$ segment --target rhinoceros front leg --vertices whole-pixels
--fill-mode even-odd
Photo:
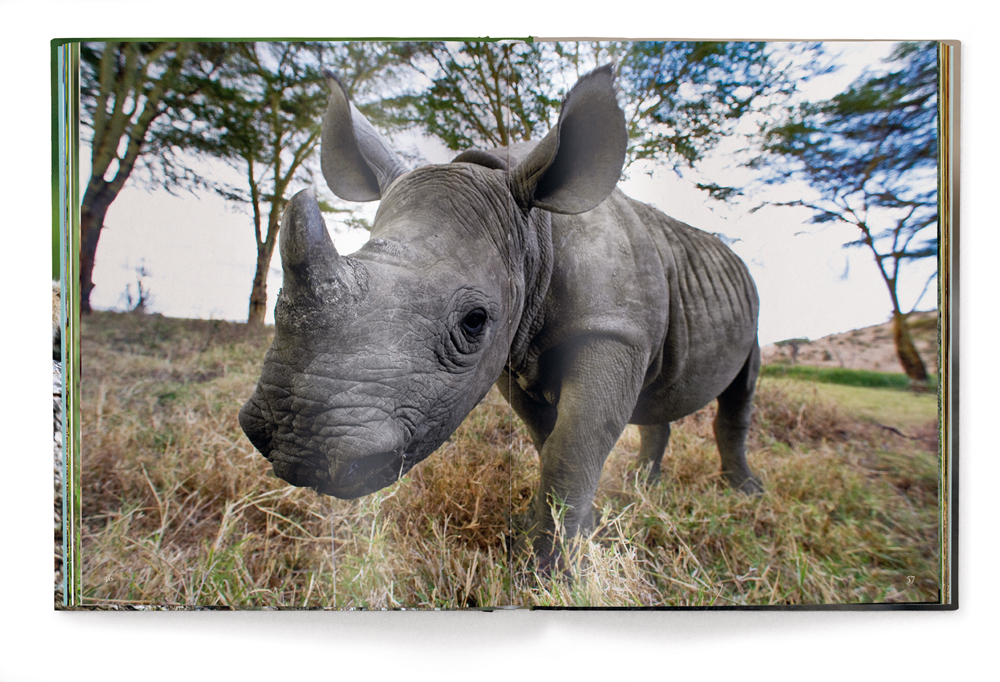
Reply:
[[[750,469],[746,460],[746,439],[749,431],[752,411],[752,400],[760,365],[760,351],[756,343],[740,373],[718,398],[718,411],[714,423],[714,429],[717,445],[721,456],[722,472],[732,488],[750,494],[758,494],[763,492],[763,486]]]
[[[540,452],[541,472],[539,488],[532,502],[533,527],[531,533],[532,544],[540,569],[548,569],[561,552],[554,539],[571,540],[591,528],[593,499],[605,460],[623,430],[634,407],[641,385],[646,359],[643,354],[619,342],[603,339],[588,342],[569,351],[562,364],[563,371],[555,423]]]
[[[541,452],[555,425],[557,413],[556,407],[548,403],[536,400],[522,390],[510,373],[508,369],[504,369],[496,383],[503,396],[522,420],[537,451]]]

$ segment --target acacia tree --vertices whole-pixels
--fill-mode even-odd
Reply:
[[[183,113],[202,85],[217,70],[225,55],[226,45],[198,45],[191,43],[108,42],[81,44],[81,122],[90,133],[91,173],[81,203],[81,243],[80,250],[81,312],[91,311],[90,298],[94,286],[92,277],[97,248],[108,210],[138,165],[142,165],[166,188],[197,185],[199,178],[178,156],[178,137],[192,119]]]
[[[923,292],[909,312],[904,313],[897,290],[905,265],[937,255],[937,47],[928,43],[902,43],[894,49],[883,72],[863,75],[842,93],[829,100],[796,106],[779,122],[763,130],[763,154],[751,165],[770,168],[767,183],[780,183],[795,179],[806,180],[818,196],[777,205],[809,207],[813,212],[812,223],[844,223],[859,229],[859,238],[844,245],[867,249],[875,260],[891,301],[894,339],[900,365],[913,382],[926,382],[927,370],[914,345],[906,321],[923,296]],[[934,277],[924,285],[924,294]]]
[[[551,50],[539,43],[513,43],[469,42],[457,44],[431,42],[418,45],[415,66],[433,81],[429,89],[415,96],[398,100],[396,104],[412,104],[412,109],[401,111],[400,117],[424,128],[426,132],[439,138],[452,150],[460,150],[475,146],[506,146],[514,142],[530,140],[537,127],[546,129],[554,112],[558,111],[560,97],[552,77],[555,70]]]
[[[193,111],[205,127],[187,140],[187,148],[224,161],[239,171],[245,181],[239,186],[215,181],[212,188],[228,200],[249,205],[253,218],[257,256],[249,303],[248,324],[263,325],[267,307],[266,279],[280,228],[280,219],[290,186],[300,180],[313,180],[308,161],[319,144],[321,118],[329,97],[323,69],[331,67],[351,94],[367,94],[366,89],[377,75],[391,83],[388,71],[406,55],[400,46],[372,43],[345,43],[334,45],[300,42],[237,43],[221,74],[204,85],[205,98]]]
[[[562,97],[575,80],[601,63],[615,63],[630,140],[626,165],[646,158],[678,168],[696,164],[746,114],[761,110],[794,91],[796,84],[821,69],[814,60],[799,61],[803,66],[793,71],[763,43],[735,42],[634,42],[493,43],[489,42],[452,43],[434,42],[418,44],[413,63],[433,83],[425,92],[384,102],[385,106],[396,108],[398,118],[419,126],[454,150],[477,146],[504,146],[545,134],[557,116]],[[723,199],[736,190],[703,184],[702,188]],[[819,53],[817,45],[801,44],[798,51]]]
[[[591,53],[593,63],[608,60],[616,62],[630,141],[628,163],[648,159],[672,166],[675,170],[696,164],[726,136],[732,133],[741,118],[768,110],[792,94],[799,84],[824,70],[819,61],[821,50],[817,44],[805,43],[784,46],[778,51],[764,42],[678,41],[671,42],[631,41],[604,43],[576,44],[576,52]],[[717,186],[701,185],[720,198],[727,198]]]

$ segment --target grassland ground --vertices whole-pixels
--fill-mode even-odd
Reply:
[[[255,385],[270,333],[231,323],[96,312],[83,319],[81,403],[83,494],[83,595],[85,604],[329,608],[450,608],[502,606],[655,606],[937,602],[940,581],[937,401],[933,395],[771,378],[759,382],[748,460],[765,484],[766,494],[751,498],[729,491],[720,478],[711,425],[713,405],[676,423],[660,483],[648,487],[637,464],[638,431],[630,425],[609,457],[595,501],[597,528],[567,568],[572,578],[547,579],[533,573],[527,556],[508,554],[509,521],[526,510],[538,475],[536,454],[520,423],[494,389],[436,453],[393,486],[359,500],[339,501],[280,482],[242,434],[235,415]]]

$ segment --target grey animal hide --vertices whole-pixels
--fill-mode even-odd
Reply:
[[[580,79],[564,100],[558,123],[539,143],[464,152],[451,163],[409,170],[351,103],[334,77],[322,133],[322,168],[330,188],[345,200],[381,200],[369,243],[350,257],[336,253],[312,193],[297,193],[283,215],[280,243],[285,279],[276,306],[275,336],[255,391],[240,412],[240,425],[282,480],[342,498],[360,497],[391,484],[440,446],[495,383],[524,422],[541,458],[541,477],[526,530],[541,564],[548,565],[557,554],[550,503],[565,504],[565,537],[572,537],[590,525],[592,502],[604,461],[628,422],[640,425],[642,461],[657,480],[672,422],[718,399],[714,428],[725,477],[732,487],[752,494],[762,488],[746,464],[745,444],[759,362],[756,288],[745,266],[722,242],[616,190],[627,144],[624,116],[616,101],[612,70],[605,66]]]

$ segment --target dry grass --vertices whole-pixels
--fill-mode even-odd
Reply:
[[[537,477],[537,455],[505,403],[494,389],[441,449],[396,485],[357,501],[339,501],[277,481],[240,431],[235,413],[253,388],[269,338],[230,323],[95,313],[84,320],[82,401],[84,505],[84,595],[86,604],[163,604],[242,607],[452,608],[508,605],[607,606],[852,603],[937,601],[938,595],[938,471],[935,424],[907,425],[905,437],[836,406],[817,391],[769,381],[761,384],[750,445],[752,465],[769,491],[756,499],[734,494],[720,481],[709,408],[676,423],[662,483],[647,488],[637,467],[638,432],[630,426],[608,459],[596,500],[598,527],[567,567],[568,576],[545,579],[532,572],[528,557],[507,555],[508,518],[525,512]]]

